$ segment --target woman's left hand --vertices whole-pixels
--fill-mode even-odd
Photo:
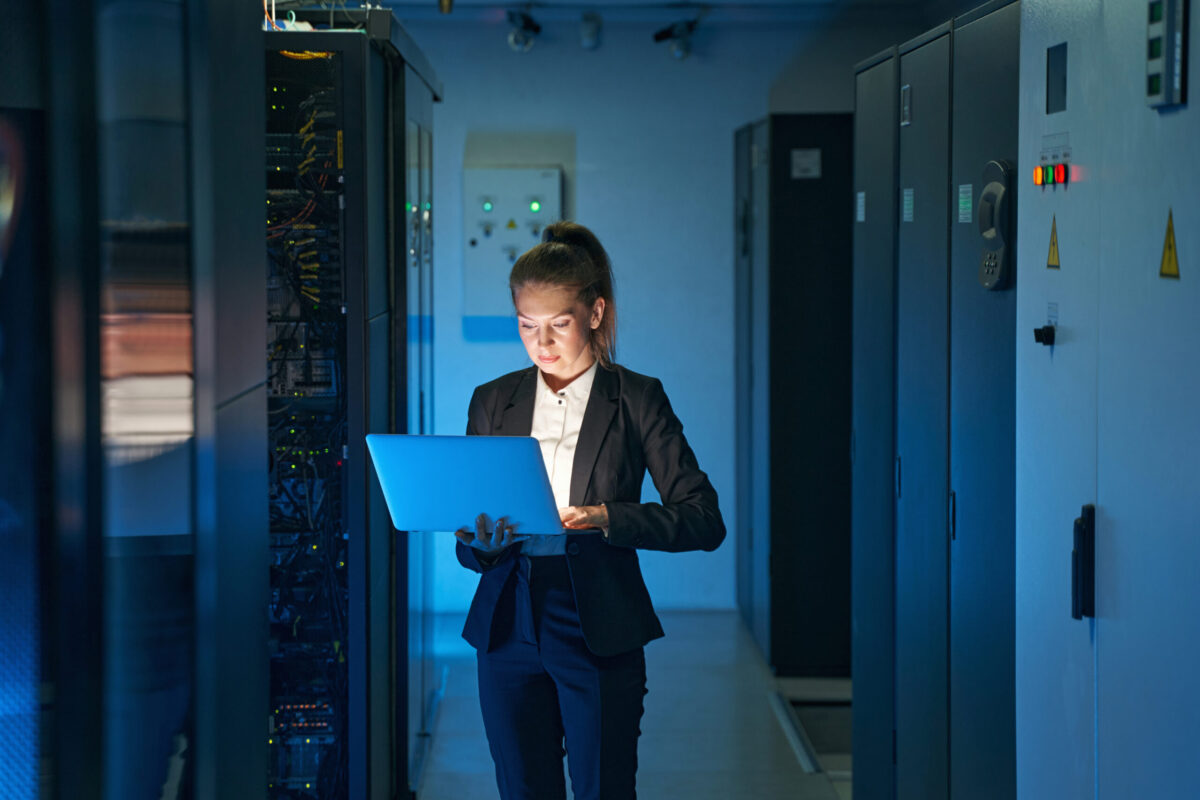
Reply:
[[[602,504],[593,506],[572,506],[559,509],[560,518],[564,527],[570,529],[587,529],[598,528],[603,529],[609,527],[609,519],[606,507]]]

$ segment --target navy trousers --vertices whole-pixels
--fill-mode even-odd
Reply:
[[[584,642],[565,556],[521,556],[514,584],[502,594],[495,619],[500,642],[489,652],[478,651],[478,681],[482,714],[502,800],[562,800],[566,793],[562,764],[565,749],[575,800],[634,800],[638,741],[646,682],[643,648],[611,657],[600,657],[590,652]]]

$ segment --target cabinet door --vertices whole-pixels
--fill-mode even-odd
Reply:
[[[1016,481],[1016,749],[1018,798],[1094,799],[1095,795],[1094,709],[1096,627],[1094,621],[1071,619],[1071,559],[1073,522],[1083,504],[1096,502],[1097,350],[1097,268],[1103,253],[1099,214],[1101,207],[1093,181],[1043,188],[1033,186],[1030,178],[1044,148],[1055,144],[1067,130],[1073,162],[1094,166],[1102,156],[1103,125],[1085,125],[1080,111],[1089,105],[1087,94],[1108,91],[1078,63],[1069,62],[1068,109],[1047,115],[1045,87],[1047,48],[1068,40],[1072,58],[1091,23],[1077,15],[1058,15],[1054,2],[1025,2],[1022,15],[1039,23],[1022,27],[1021,55],[1019,203],[1018,214]],[[1032,330],[1051,321],[1057,325],[1055,346],[1036,344]],[[1056,235],[1061,268],[1047,268],[1051,237]]]
[[[947,796],[947,616],[948,302],[948,230],[950,37],[947,32],[900,57],[902,101],[899,153],[900,215],[897,266],[897,355],[896,650],[897,797],[903,800],[938,800]],[[905,125],[905,106],[912,110]]]
[[[951,513],[949,633],[950,796],[975,800],[1011,800],[1015,792],[1014,657],[1015,314],[1017,297],[1011,280],[990,291],[977,279],[984,246],[977,220],[986,164],[996,159],[1016,163],[1020,5],[1013,4],[962,25],[954,31],[953,129],[951,189],[950,356],[950,463]],[[1003,202],[1014,203],[1017,196],[1016,176]]]
[[[759,122],[752,127],[750,167],[751,216],[750,221],[749,295],[751,328],[750,335],[750,448],[749,475],[751,514],[750,528],[751,614],[751,632],[762,649],[767,662],[771,662],[770,553],[770,449],[771,445],[769,379],[770,349],[768,319],[770,304],[769,267],[769,139],[767,122]]]
[[[854,682],[853,727],[855,764],[854,789],[861,798],[889,798],[893,791],[892,737],[894,728],[894,406],[895,256],[898,59],[894,55],[856,75],[855,144],[855,205],[853,285],[852,386],[852,673]]]
[[[753,564],[751,495],[752,489],[751,394],[751,339],[753,327],[751,315],[751,230],[753,214],[750,167],[752,126],[744,126],[736,131],[734,140],[735,162],[735,395],[737,514],[737,581],[738,605],[748,630],[754,628],[753,591],[754,579]]]
[[[1100,194],[1103,217],[1099,287],[1098,455],[1097,564],[1096,603],[1099,637],[1097,659],[1097,780],[1100,800],[1128,797],[1194,798],[1200,785],[1200,682],[1200,639],[1197,635],[1200,592],[1196,569],[1200,559],[1200,424],[1195,413],[1200,384],[1196,353],[1200,343],[1200,285],[1196,284],[1200,201],[1195,190],[1197,171],[1193,158],[1200,125],[1195,108],[1163,114],[1145,108],[1138,81],[1122,82],[1123,70],[1106,53],[1133,53],[1144,47],[1145,5],[1104,9],[1104,47],[1082,56],[1095,59],[1086,66],[1104,77],[1106,107],[1091,110],[1092,121],[1123,117],[1121,134],[1108,137],[1103,180],[1085,187]],[[1168,220],[1172,222],[1181,278],[1159,277]],[[1191,20],[1192,42],[1200,35],[1200,18]]]

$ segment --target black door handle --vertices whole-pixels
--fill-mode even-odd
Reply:
[[[1095,507],[1091,503],[1082,507],[1082,515],[1074,520],[1074,548],[1072,552],[1072,618],[1095,617]]]
[[[1049,324],[1034,330],[1035,341],[1046,346],[1053,346],[1055,343],[1056,326]]]

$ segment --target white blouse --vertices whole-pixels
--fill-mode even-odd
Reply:
[[[570,506],[570,489],[575,451],[584,415],[598,365],[595,361],[590,368],[557,393],[547,385],[540,369],[534,407],[531,434],[539,443],[556,504],[559,508]],[[559,535],[543,536],[532,536],[522,544],[522,552],[527,555],[565,555],[566,537]]]

